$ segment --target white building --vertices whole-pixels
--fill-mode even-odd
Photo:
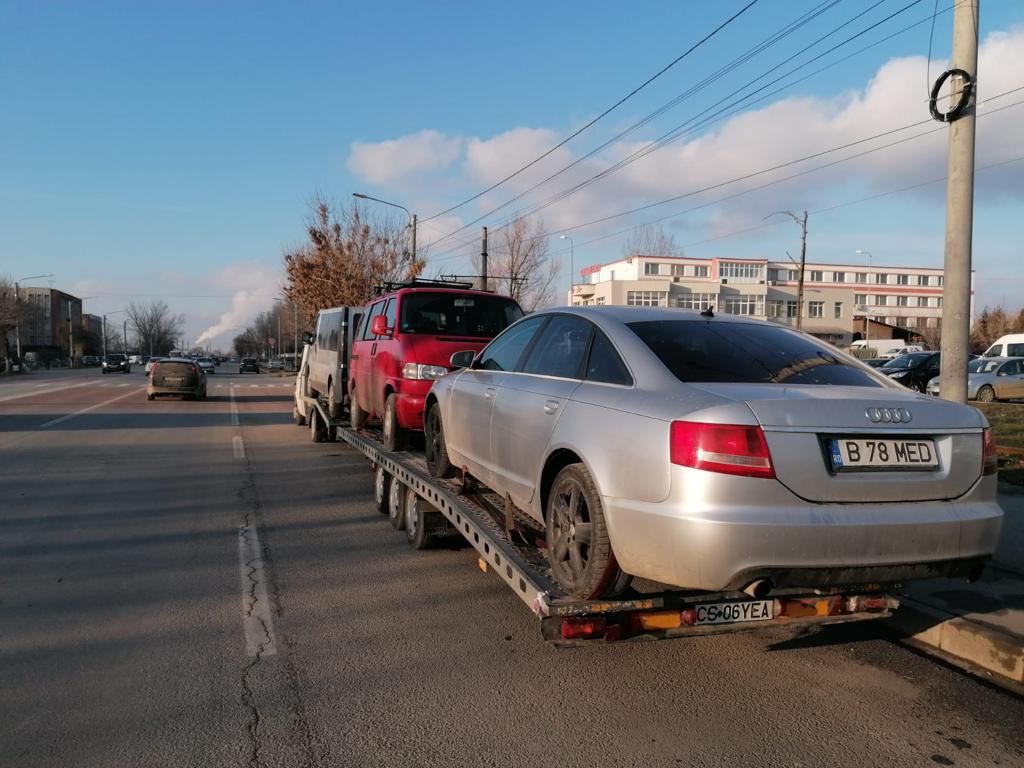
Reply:
[[[716,312],[742,315],[796,326],[797,315],[798,267],[792,263],[755,259],[634,256],[581,270],[583,282],[574,284],[569,301],[574,305],[612,305],[660,306],[693,309],[714,308]],[[822,264],[808,262],[805,266],[802,328],[807,332],[838,345],[848,344],[864,331],[865,318],[916,333],[941,326],[943,291],[943,269],[937,268]],[[972,272],[972,313],[973,317],[973,276]]]

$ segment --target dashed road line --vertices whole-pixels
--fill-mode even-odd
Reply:
[[[237,404],[235,397],[235,390],[232,385],[230,392],[230,402],[231,424],[233,426],[239,426],[239,414]]]
[[[246,456],[243,438],[240,436],[234,436],[232,440],[234,457],[240,460],[245,460]]]
[[[57,418],[40,425],[40,428],[47,428],[64,422],[112,403],[126,398],[133,395],[138,394],[139,390],[133,390],[110,399],[87,407],[80,410]]]

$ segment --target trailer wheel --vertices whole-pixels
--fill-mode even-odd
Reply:
[[[389,514],[389,497],[390,487],[393,481],[391,474],[381,465],[378,465],[376,469],[374,491],[374,499],[377,510],[382,514]]]
[[[360,407],[354,390],[351,395],[350,410],[350,424],[352,429],[357,431],[362,429],[365,425],[369,414]]]
[[[440,405],[435,402],[431,406],[427,413],[424,426],[426,463],[429,471],[434,478],[449,478],[454,476],[454,468],[449,461],[441,418]]]
[[[567,465],[556,476],[549,493],[545,514],[547,551],[552,574],[559,585],[574,597],[583,599],[606,598],[619,596],[628,586],[632,579],[619,568],[610,543],[600,495],[589,473],[581,463]]]
[[[296,426],[303,426],[306,424],[306,420],[299,409],[297,405],[293,405],[293,421]]]
[[[388,510],[389,520],[392,526],[397,530],[403,530],[405,527],[405,506],[406,496],[404,484],[396,478],[392,476],[388,491]]]
[[[407,442],[407,433],[399,424],[397,413],[397,395],[393,393],[386,398],[383,420],[383,442],[385,449],[391,452],[396,452],[405,450]]]
[[[333,380],[329,383],[327,396],[328,402],[328,414],[331,419],[335,420],[339,418],[341,414],[340,404],[335,401],[335,386]]]
[[[325,442],[326,436],[326,432],[324,424],[317,411],[314,409],[310,411],[309,419],[309,423],[312,442],[317,443]]]
[[[406,493],[405,505],[406,535],[410,546],[417,550],[422,550],[430,548],[435,544],[435,537],[429,532],[432,519],[437,513],[430,509],[428,504],[410,487]]]

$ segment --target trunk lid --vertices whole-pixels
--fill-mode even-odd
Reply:
[[[198,377],[194,364],[185,362],[158,362],[155,369],[152,373],[152,385],[158,387],[195,387]]]
[[[966,493],[981,475],[983,458],[982,433],[985,421],[976,409],[891,388],[839,386],[789,386],[777,384],[729,384],[692,385],[709,393],[745,403],[763,429],[778,480],[798,496],[808,500],[824,502],[874,502],[919,501],[956,498]],[[930,442],[939,461],[936,469],[880,469],[836,471],[831,460],[832,438],[904,440]]]

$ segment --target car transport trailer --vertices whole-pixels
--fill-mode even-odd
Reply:
[[[618,600],[582,600],[567,596],[550,576],[545,551],[543,530],[529,518],[508,508],[501,498],[470,478],[443,480],[430,476],[423,456],[412,451],[388,452],[372,428],[356,432],[342,422],[328,418],[326,404],[302,394],[302,381],[296,387],[294,416],[297,424],[307,424],[314,442],[342,440],[368,458],[375,470],[375,503],[397,529],[404,529],[410,544],[417,549],[426,549],[442,540],[461,535],[477,552],[479,569],[496,573],[539,619],[543,638],[555,645],[575,645],[598,641],[657,639],[740,631],[770,625],[798,628],[889,617],[899,606],[895,584],[870,584],[814,590],[775,590],[763,597],[737,592],[712,593],[684,590],[646,582],[635,583],[630,593]]]

